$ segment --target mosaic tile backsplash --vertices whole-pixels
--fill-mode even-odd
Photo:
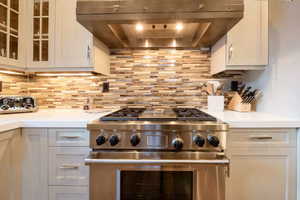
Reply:
[[[158,107],[177,106],[197,106],[201,107],[206,105],[207,97],[201,94],[200,87],[202,83],[211,78],[209,73],[210,67],[210,60],[209,55],[196,50],[174,50],[162,49],[160,50],[125,50],[115,51],[111,56],[111,75],[107,76],[100,75],[65,77],[35,77],[28,79],[25,77],[4,75],[0,74],[0,78],[3,82],[4,88],[1,94],[28,94],[37,97],[40,108],[82,108],[88,98],[95,99],[94,103],[94,107],[101,108],[108,108],[116,106],[154,106]],[[103,82],[109,82],[110,86],[110,90],[107,94],[102,92],[102,86]]]

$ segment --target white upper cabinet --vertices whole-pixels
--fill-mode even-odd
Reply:
[[[0,0],[0,68],[4,67],[10,69],[19,69],[34,72],[76,71],[92,71],[104,74],[109,74],[110,60],[110,53],[107,47],[99,41],[94,38],[92,34],[76,21],[76,10],[77,0],[28,0],[24,1],[18,0]]]
[[[77,22],[76,15],[76,10],[77,0],[56,0],[56,10],[55,33],[55,66],[58,68],[65,68],[70,70],[89,71],[93,71],[99,73],[105,74],[109,74],[110,63],[109,62],[109,56],[110,52],[106,46],[95,38],[93,36],[89,31],[85,29],[82,25]]]
[[[93,63],[92,56],[93,41],[93,37],[91,33],[87,31],[84,27],[77,22],[76,15],[76,6],[77,0],[56,0],[56,14],[55,27],[56,31],[55,38],[55,43],[56,49],[55,53],[56,63],[56,67],[92,67]]]
[[[24,6],[25,1],[17,0],[0,0],[0,66],[2,67],[4,66],[20,68],[24,68],[24,51],[25,53],[23,41],[24,43]]]
[[[268,0],[244,0],[245,10],[243,19],[236,25],[219,41],[213,46],[212,50],[212,54],[211,73],[214,74],[228,70],[252,70],[263,69],[264,66],[268,65]]]
[[[27,56],[27,64],[28,68],[45,68],[54,66],[54,33],[55,11],[55,0],[29,0],[27,5],[28,21],[28,32],[27,36],[28,38],[27,49],[28,47]]]
[[[46,71],[92,71],[105,74],[109,74],[109,51],[105,46],[104,49],[100,49],[101,54],[97,53],[99,49],[94,43],[93,35],[77,22],[76,15],[76,10],[77,0],[30,0],[34,2],[31,6],[32,7],[30,15],[33,20],[31,23],[33,26],[30,33],[31,37],[32,35],[30,44],[28,44],[30,53],[29,57],[28,70],[33,72]],[[108,60],[108,62],[102,63],[100,69],[98,59],[99,55],[102,62]]]

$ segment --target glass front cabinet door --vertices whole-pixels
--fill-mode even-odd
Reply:
[[[29,23],[31,27],[29,33],[31,39],[28,40],[29,44],[27,44],[28,48],[28,68],[42,68],[51,67],[54,63],[54,57],[53,53],[54,47],[54,37],[53,39],[54,31],[54,8],[55,0],[31,0],[28,8],[30,16],[30,23]]]
[[[19,0],[0,0],[0,66],[4,66],[8,67],[11,66],[20,67],[24,67],[24,48],[22,42],[24,42],[23,37],[25,37],[22,25],[25,24],[21,22],[25,19],[24,16],[24,5],[25,1]]]

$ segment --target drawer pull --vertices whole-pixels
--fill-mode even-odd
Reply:
[[[250,139],[255,140],[271,140],[274,138],[271,136],[251,136]]]
[[[77,165],[63,165],[59,168],[62,169],[77,169],[80,167]]]
[[[82,137],[80,136],[61,136],[61,137],[69,139],[74,139]]]

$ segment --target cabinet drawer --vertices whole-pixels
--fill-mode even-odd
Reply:
[[[84,146],[88,147],[89,145],[89,134],[87,130],[85,129],[50,129],[48,130],[49,134],[48,133],[49,141],[49,146],[53,147],[55,146],[59,147],[60,146]]]
[[[49,200],[89,200],[89,192],[88,187],[73,187],[75,186],[69,187],[64,187],[58,186],[60,187],[54,186],[50,186],[49,189]]]
[[[89,154],[89,148],[83,147],[50,147],[49,150],[49,185],[55,186],[59,185],[72,186],[72,185],[77,186],[87,186],[89,178],[89,171],[88,167],[84,163],[84,158]]]
[[[296,145],[296,129],[231,129],[229,133],[228,140],[227,142],[228,146],[237,147],[257,146],[258,147],[295,147]]]

